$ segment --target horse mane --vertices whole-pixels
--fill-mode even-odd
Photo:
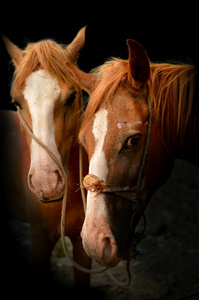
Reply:
[[[167,141],[175,140],[177,136],[181,136],[181,143],[183,143],[188,123],[192,115],[192,111],[194,98],[195,82],[197,70],[194,66],[187,64],[182,64],[178,63],[174,64],[166,63],[150,63],[151,73],[150,81],[147,85],[150,95],[154,118],[158,123],[160,125],[161,133],[167,135]],[[127,79],[128,71],[128,60],[124,60],[116,58],[113,58],[90,72],[94,75],[101,79],[98,85],[91,95],[92,99],[88,104],[83,120],[81,129],[87,126],[88,123],[91,118],[100,108],[106,104],[111,104],[112,97],[122,81]],[[138,97],[140,93],[137,92]]]
[[[160,134],[165,136],[165,140],[168,145],[168,147],[174,144],[179,148],[183,149],[186,135],[188,135],[190,142],[194,140],[198,124],[197,125],[196,119],[193,115],[194,100],[195,101],[199,100],[195,98],[195,92],[197,69],[195,66],[187,64],[177,64],[159,63],[157,64],[151,64],[151,99],[152,101],[154,118],[157,122],[158,126],[160,126]]]
[[[21,61],[15,70],[14,76],[14,80],[12,86],[11,93],[14,93],[22,88],[28,75],[40,67],[47,71],[54,76],[59,80],[66,82],[70,82],[77,86],[77,84],[71,75],[70,71],[68,69],[65,64],[65,62],[67,59],[65,50],[66,46],[58,44],[52,40],[44,40],[34,43],[29,43],[25,49],[23,57]]]

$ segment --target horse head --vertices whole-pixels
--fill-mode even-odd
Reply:
[[[8,52],[12,59],[15,67],[14,79],[11,90],[12,99],[24,121],[33,133],[53,154],[60,163],[66,168],[70,150],[75,143],[75,139],[79,125],[79,112],[81,105],[81,92],[80,88],[64,64],[66,60],[75,63],[79,52],[83,46],[85,41],[85,28],[82,28],[72,42],[67,46],[62,46],[51,40],[45,40],[35,43],[28,44],[25,50],[20,49],[7,38],[4,37],[5,44]],[[61,198],[64,190],[65,180],[60,169],[51,157],[27,132],[21,123],[22,130],[26,137],[30,151],[30,157],[31,161],[28,176],[28,184],[31,191],[44,202]]]
[[[66,63],[80,85],[91,95],[79,135],[80,141],[88,153],[90,181],[88,176],[83,184],[88,190],[86,215],[81,234],[84,247],[88,255],[102,265],[113,267],[122,259],[129,259],[136,254],[136,246],[142,236],[134,231],[153,192],[163,180],[163,176],[159,176],[160,161],[163,170],[168,168],[167,159],[162,163],[161,158],[165,150],[163,145],[154,134],[154,124],[148,124],[152,122],[152,113],[149,108],[150,86],[150,79],[151,73],[149,59],[143,47],[135,41],[128,39],[129,55],[129,60],[116,59],[109,61],[99,68],[95,69],[94,74],[88,74],[78,69],[74,64]],[[149,161],[150,154],[154,160]],[[153,153],[158,153],[155,158]],[[153,171],[153,176],[148,175]]]

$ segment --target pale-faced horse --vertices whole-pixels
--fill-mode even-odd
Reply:
[[[86,254],[83,248],[80,233],[84,218],[84,212],[79,185],[79,147],[77,138],[80,125],[82,102],[81,91],[80,87],[65,65],[65,60],[75,63],[79,52],[85,42],[85,28],[82,28],[69,46],[60,45],[51,40],[45,40],[35,43],[31,43],[23,50],[14,45],[8,38],[4,39],[7,50],[13,61],[15,70],[11,91],[12,101],[16,106],[23,122],[19,122],[17,112],[4,112],[5,125],[3,123],[5,129],[3,134],[7,144],[7,155],[9,162],[6,169],[9,186],[7,197],[10,202],[9,207],[13,218],[31,223],[33,252],[34,263],[43,269],[49,267],[51,252],[60,235],[61,210],[64,187],[66,183],[62,171],[46,150],[33,139],[24,126],[25,123],[32,133],[52,152],[56,159],[68,172],[67,183],[67,202],[65,222],[65,234],[71,239],[73,246],[73,254],[74,260],[84,267],[90,268],[91,260]],[[76,284],[88,284],[90,276],[75,269]]]
[[[136,244],[144,237],[144,232],[138,233],[135,229],[148,203],[153,194],[169,178],[175,158],[180,158],[199,165],[199,119],[194,110],[195,99],[194,94],[197,70],[194,66],[186,64],[151,63],[143,47],[137,42],[133,40],[128,40],[129,54],[129,60],[113,59],[94,70],[92,74],[88,74],[78,69],[75,65],[68,62],[67,65],[80,85],[90,94],[90,100],[82,124],[79,137],[88,154],[89,160],[89,174],[84,180],[84,185],[88,190],[86,215],[81,234],[84,248],[88,255],[102,265],[111,267],[117,265],[122,258],[128,260],[136,255]]]

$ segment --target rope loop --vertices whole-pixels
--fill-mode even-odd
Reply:
[[[66,214],[67,196],[67,178],[68,172],[59,161],[56,157],[49,149],[46,145],[45,145],[35,136],[23,117],[20,109],[18,108],[17,110],[19,118],[24,128],[29,135],[30,136],[47,152],[61,170],[64,178],[65,180],[65,185],[63,193],[62,203],[61,220],[61,240],[64,252],[66,256],[70,261],[75,268],[83,272],[91,274],[98,274],[107,271],[107,273],[114,282],[119,286],[125,286],[129,285],[131,278],[129,263],[128,261],[127,263],[127,279],[125,282],[121,282],[116,279],[108,270],[110,268],[102,268],[98,270],[93,270],[82,267],[82,266],[75,262],[71,256],[69,251],[66,245],[65,238],[65,218]],[[81,167],[80,176],[80,180],[83,176],[83,153],[82,146],[80,146],[79,151],[80,169]],[[83,201],[84,211],[86,210],[86,203],[85,194],[83,190],[81,188],[81,192],[83,197]],[[55,199],[44,202],[60,201],[62,199],[58,198],[60,199]],[[43,201],[39,196],[38,198],[42,201]],[[82,182],[82,180],[79,181]]]
[[[117,285],[122,286],[128,286],[131,280],[130,265],[130,259],[136,255],[137,253],[136,247],[140,240],[145,237],[144,233],[146,228],[146,219],[142,209],[141,213],[144,219],[144,227],[143,234],[135,233],[135,238],[132,243],[130,249],[130,257],[127,261],[126,265],[127,273],[127,279],[124,283],[119,281],[107,270],[110,268],[104,268],[97,270],[93,270],[87,269],[81,266],[74,261],[69,252],[65,242],[65,219],[67,200],[67,171],[62,164],[43,142],[42,142],[35,136],[23,117],[20,108],[17,108],[18,115],[21,122],[24,128],[29,135],[47,152],[57,165],[60,169],[62,173],[65,180],[65,185],[63,193],[62,203],[61,220],[61,240],[65,255],[68,257],[74,267],[83,272],[91,274],[98,274],[106,271],[110,277]],[[80,183],[83,182],[81,189],[84,211],[86,214],[86,198],[84,190],[85,188],[90,191],[98,193],[114,193],[124,199],[133,201],[137,203],[135,195],[140,189],[147,156],[151,127],[152,112],[149,93],[147,99],[148,103],[149,111],[148,125],[148,129],[144,152],[141,166],[140,167],[138,175],[138,179],[136,187],[115,187],[108,184],[103,181],[96,176],[92,174],[88,174],[83,181],[83,150],[81,144],[79,150],[79,161]],[[62,199],[52,199],[44,202],[60,201]],[[39,197],[38,197],[41,201],[45,201]],[[131,224],[134,217],[132,215]]]

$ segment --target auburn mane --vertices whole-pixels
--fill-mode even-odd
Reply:
[[[14,93],[22,88],[28,75],[40,67],[47,71],[60,80],[67,82],[72,82],[75,86],[77,85],[75,81],[72,77],[68,69],[65,64],[65,62],[67,59],[65,50],[66,46],[58,44],[52,40],[43,40],[36,43],[29,43],[25,49],[23,58],[15,70],[13,83],[11,93]]]
[[[184,140],[187,132],[190,138],[190,142],[194,140],[198,124],[195,123],[196,119],[193,115],[193,102],[198,100],[194,96],[196,80],[197,70],[195,66],[186,64],[171,64],[163,63],[161,64],[151,64],[151,99],[153,106],[154,119],[158,122],[162,135],[164,134],[167,143],[170,144],[175,143],[183,149]]]
[[[166,132],[170,141],[172,137],[181,136],[183,140],[188,122],[191,117],[194,95],[195,81],[197,70],[193,65],[179,64],[157,63],[150,63],[151,69],[151,76],[148,85],[154,117],[161,126],[161,132],[162,132],[169,128],[171,132]],[[100,80],[98,85],[91,95],[91,100],[88,104],[83,120],[81,129],[87,126],[91,118],[103,105],[108,104],[112,101],[112,97],[123,79],[127,79],[128,69],[128,60],[113,58],[101,66],[93,70],[92,74],[98,77]]]

